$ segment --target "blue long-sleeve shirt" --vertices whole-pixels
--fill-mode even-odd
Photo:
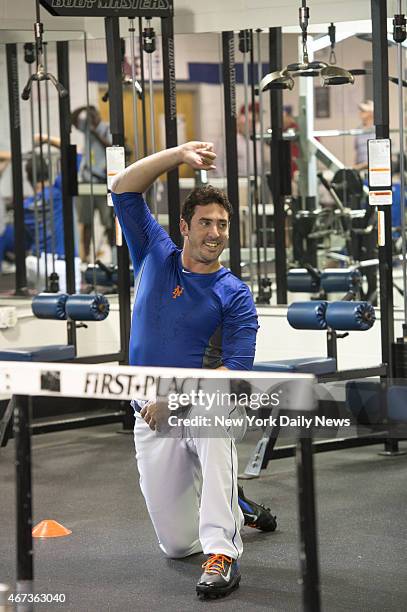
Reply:
[[[135,276],[139,274],[134,303],[130,343],[130,365],[137,365],[197,368],[216,368],[223,365],[229,369],[250,370],[254,360],[256,336],[258,326],[256,310],[252,296],[247,286],[226,268],[207,274],[194,273],[184,269],[182,263],[181,252],[151,214],[141,194],[133,193],[113,194],[112,197],[116,213],[128,245],[134,268]]]

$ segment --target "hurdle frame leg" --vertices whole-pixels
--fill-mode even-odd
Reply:
[[[399,440],[391,438],[386,438],[384,442],[384,449],[378,453],[381,456],[387,456],[391,457],[400,456],[407,454],[407,450],[400,450],[399,445]]]
[[[17,566],[16,570],[17,582],[17,593],[33,593],[33,550],[32,527],[32,492],[31,469],[31,445],[30,416],[32,400],[31,396],[14,395],[14,414],[15,463],[16,477],[16,516]],[[27,611],[33,609],[33,604],[23,604],[16,609]]]
[[[387,427],[389,436],[385,438],[384,443],[384,449],[378,453],[381,456],[393,457],[400,456],[407,454],[407,450],[400,450],[399,445],[399,439],[391,437],[392,423],[387,422]],[[381,386],[380,388],[381,400],[384,409],[384,413],[387,418],[388,412],[388,404],[387,391],[389,383],[387,379],[381,378]]]
[[[303,608],[304,612],[320,612],[320,594],[316,513],[313,461],[313,446],[310,432],[300,431],[300,436],[297,443],[296,452],[298,497],[298,508],[300,527],[300,557],[301,567]]]

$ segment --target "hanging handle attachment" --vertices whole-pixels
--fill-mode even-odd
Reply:
[[[309,19],[309,9],[306,5],[306,0],[302,0],[302,5],[299,9],[299,22],[302,32],[303,59],[303,64],[308,64],[309,60],[308,56],[307,43],[307,31]]]
[[[35,50],[37,67],[36,72],[30,76],[25,86],[21,95],[23,100],[29,100],[31,93],[32,85],[34,81],[40,82],[49,80],[53,84],[57,91],[60,98],[64,98],[68,95],[68,91],[62,84],[58,82],[55,76],[45,71],[43,55],[43,37],[44,27],[40,20],[40,13],[39,0],[36,0],[36,6],[37,20],[34,24]]]
[[[328,34],[330,39],[331,47],[330,55],[329,59],[329,63],[334,65],[337,62],[335,50],[336,38],[336,28],[333,22],[331,22],[329,27],[328,30]]]

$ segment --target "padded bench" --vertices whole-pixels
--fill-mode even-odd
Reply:
[[[48,346],[30,347],[18,348],[12,349],[0,350],[0,361],[21,361],[44,362],[51,362],[68,361],[75,358],[75,347],[72,345],[46,345]]]
[[[48,346],[30,347],[24,347],[13,349],[0,350],[0,361],[15,361],[38,362],[57,362],[70,361],[75,358],[75,347],[72,345],[46,345]],[[14,407],[12,398],[8,403],[4,413],[0,419],[0,447],[6,445],[10,430],[11,417]]]
[[[336,373],[336,359],[327,357],[309,357],[307,358],[302,358],[260,362],[254,363],[253,367],[253,371],[287,372],[304,373],[318,375]]]

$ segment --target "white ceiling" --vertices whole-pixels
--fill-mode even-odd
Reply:
[[[285,31],[298,31],[298,9],[301,4],[300,0],[204,0],[174,0],[175,14],[175,32],[182,33],[234,30],[246,28],[263,28],[283,26]],[[326,31],[326,25],[333,20],[339,29],[358,31],[366,31],[370,29],[370,0],[308,0],[310,15],[309,32]],[[0,42],[17,42],[28,39],[25,32],[32,32],[32,25],[35,20],[35,0],[0,0]],[[89,36],[99,37],[104,35],[104,18],[54,17],[41,8],[41,17],[46,30],[56,33],[48,40],[58,38],[75,39],[75,31],[86,29]],[[387,4],[390,18],[398,5],[397,0],[388,0]],[[123,19],[124,28],[128,27],[128,19]],[[355,26],[349,26],[348,21],[356,22]],[[154,25],[159,32],[159,20]]]

